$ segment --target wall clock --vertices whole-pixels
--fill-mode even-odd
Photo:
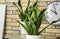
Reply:
[[[46,8],[48,9],[45,11],[45,16],[47,21],[50,23],[55,20],[59,20],[57,19],[60,18],[60,2],[54,2],[50,3]],[[60,25],[60,19],[58,22],[54,23],[54,25]]]

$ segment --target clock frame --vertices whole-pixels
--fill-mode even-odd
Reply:
[[[45,11],[45,17],[48,22],[48,23],[52,23],[51,22],[59,19],[60,17],[60,2],[58,2],[54,1],[54,2],[49,3],[46,8],[48,9]],[[60,19],[58,22],[52,24],[55,25],[60,25]]]

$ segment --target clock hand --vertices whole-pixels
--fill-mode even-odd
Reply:
[[[55,12],[56,16],[57,14],[56,9],[54,3],[53,4]]]
[[[52,10],[51,11],[54,13],[57,13]]]

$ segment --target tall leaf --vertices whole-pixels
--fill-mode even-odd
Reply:
[[[17,8],[20,13],[21,13],[21,12],[16,3],[14,1],[13,3]]]
[[[29,22],[25,22],[26,25],[29,29],[31,36],[32,34],[32,30],[31,26]]]
[[[38,1],[38,0],[33,4],[33,8],[34,7],[37,5]]]
[[[37,30],[40,28],[42,22],[42,18],[44,13],[46,9],[43,9],[39,14],[39,15],[36,21],[35,22],[35,23]]]
[[[30,0],[28,0],[28,8],[30,4]]]
[[[25,14],[28,18],[31,25],[30,27],[32,28],[32,34],[36,34],[36,27],[33,20],[26,14]]]
[[[28,0],[28,4],[26,8],[25,13],[28,13],[28,9],[30,5],[30,0]]]
[[[24,20],[22,16],[20,15],[22,14],[18,14],[19,20],[20,18],[22,22]]]
[[[32,16],[33,21],[35,21],[37,18],[37,12],[36,8],[38,7],[34,7],[33,9]]]
[[[30,6],[28,12],[28,13],[31,18],[33,12],[33,8],[34,7]]]
[[[22,7],[21,0],[18,0],[18,4],[22,11],[23,11]]]
[[[43,32],[46,28],[52,24],[57,22],[58,21],[59,21],[59,19],[54,21],[52,21],[52,23],[48,25],[40,31],[37,35],[38,35]]]
[[[23,12],[19,13],[18,11],[18,16],[20,20],[21,18],[21,21],[28,21],[28,19]]]
[[[20,24],[21,24],[24,29],[28,32],[29,35],[30,33],[29,28],[25,25],[23,24],[18,20],[15,20]]]

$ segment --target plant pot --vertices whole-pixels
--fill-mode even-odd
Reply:
[[[23,25],[20,25],[21,34],[25,35],[28,34],[26,30],[21,26]],[[20,21],[22,24],[26,24],[24,22]]]
[[[26,39],[43,39],[43,36],[41,35],[26,35]]]

